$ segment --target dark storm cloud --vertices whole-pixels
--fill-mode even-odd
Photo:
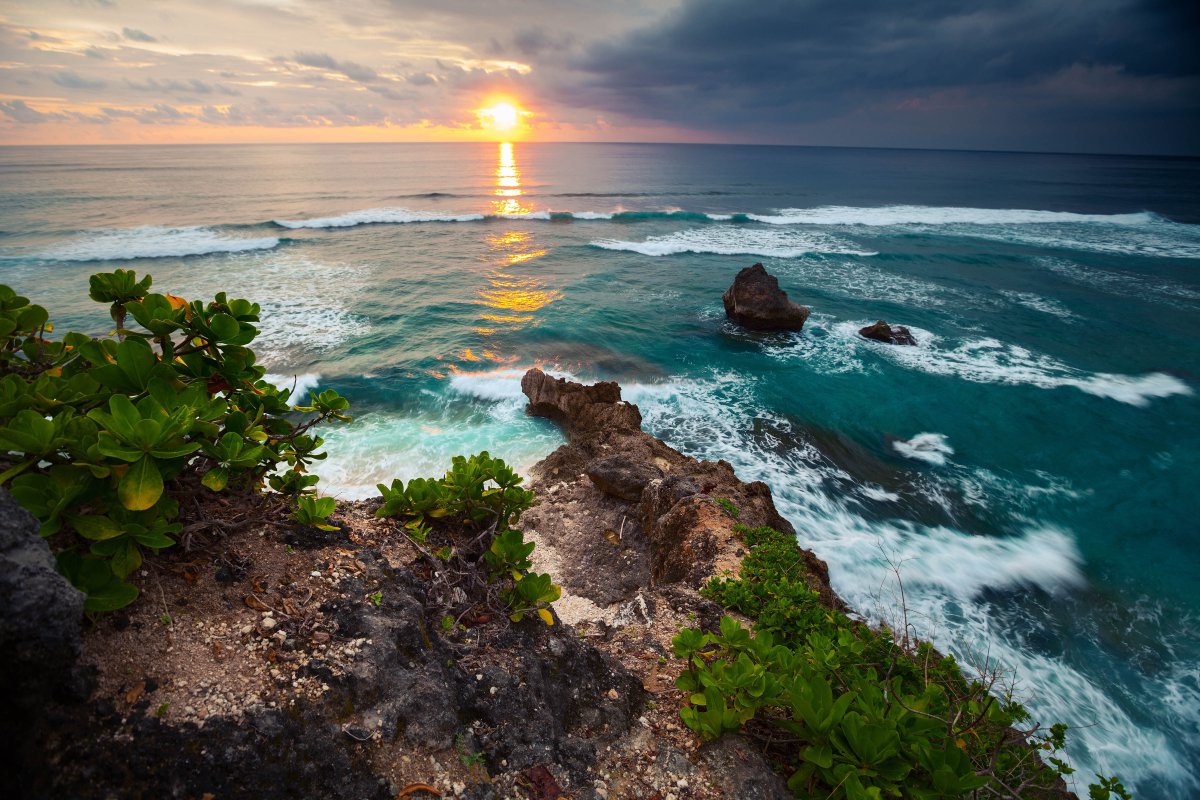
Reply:
[[[992,106],[1019,108],[1078,103],[1092,110],[1107,103],[1119,114],[1131,91],[1162,95],[1164,111],[1190,105],[1186,118],[1196,124],[1200,52],[1200,5],[1162,0],[1093,0],[1086,2],[1044,0],[916,1],[774,0],[690,0],[660,22],[620,40],[595,46],[575,65],[591,76],[583,85],[589,103],[627,115],[701,128],[776,127],[819,122],[868,109]],[[1082,73],[1083,85],[1074,99],[1070,77]],[[1096,69],[1112,78],[1107,92]]]

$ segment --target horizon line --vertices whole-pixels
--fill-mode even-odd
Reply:
[[[853,150],[886,150],[930,152],[989,153],[998,154],[1031,155],[1096,156],[1185,159],[1200,159],[1200,151],[1193,154],[1176,153],[999,149],[972,147],[940,147],[926,146],[798,144],[750,142],[699,142],[677,141],[601,140],[569,141],[541,140],[513,140],[497,139],[493,141],[481,140],[459,141],[396,141],[392,140],[304,142],[300,141],[224,142],[156,142],[54,143],[0,143],[0,148],[68,148],[79,147],[102,148],[145,147],[217,147],[382,145],[489,145],[504,144],[603,145],[624,144],[711,147],[764,147]]]

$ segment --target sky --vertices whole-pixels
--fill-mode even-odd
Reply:
[[[0,0],[0,144],[471,140],[704,142],[1200,155],[1200,2],[1191,0],[609,0],[104,0]],[[520,110],[518,127],[499,132],[479,110],[507,101]]]

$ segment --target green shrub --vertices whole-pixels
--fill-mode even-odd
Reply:
[[[119,270],[90,277],[90,297],[107,305],[116,330],[100,339],[72,331],[52,340],[48,312],[6,286],[0,288],[0,483],[40,521],[42,536],[54,537],[60,571],[87,594],[86,611],[113,610],[134,601],[139,591],[126,578],[141,565],[144,550],[155,552],[171,546],[181,531],[179,501],[201,492],[258,491],[266,485],[294,497],[312,490],[316,477],[305,474],[312,461],[323,458],[321,438],[308,433],[315,425],[332,420],[348,421],[348,402],[331,389],[314,396],[308,406],[291,406],[290,392],[270,386],[248,345],[258,333],[259,305],[220,294],[209,304],[151,292],[152,277]],[[297,421],[296,412],[309,414],[307,421]],[[130,317],[139,329],[125,327]]]
[[[875,630],[821,605],[819,596],[806,582],[801,551],[792,538],[769,528],[734,527],[750,548],[737,579],[712,579],[702,594],[755,620],[753,635],[732,618],[722,618],[719,634],[685,628],[673,639],[674,654],[688,663],[676,684],[689,698],[680,716],[704,739],[743,729],[748,723],[774,731],[766,737],[795,743],[774,753],[791,768],[789,786],[798,796],[840,798],[951,798],[982,792],[990,795],[1033,797],[1055,797],[1059,780],[1073,770],[1054,755],[1065,745],[1066,725],[1043,729],[1030,723],[1027,711],[999,686],[997,673],[966,681],[953,658],[939,658],[927,643],[907,648],[896,642],[889,630]],[[1118,797],[1115,779],[1097,788]],[[1049,766],[1036,756],[1044,753]]]
[[[521,531],[512,527],[533,502],[534,494],[519,487],[524,479],[501,460],[485,451],[470,457],[456,456],[443,479],[415,478],[406,483],[396,478],[390,486],[378,484],[383,503],[375,515],[401,519],[415,541],[422,545],[431,531],[430,520],[448,520],[471,526],[487,526],[491,536],[480,555],[490,583],[502,585],[499,594],[512,621],[519,622],[530,612],[536,613],[546,624],[554,624],[549,605],[561,596],[561,591],[549,575],[529,572],[534,544],[525,542]],[[434,554],[448,563],[457,551],[447,545]]]

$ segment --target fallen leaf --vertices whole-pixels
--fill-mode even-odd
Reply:
[[[145,689],[145,681],[141,681],[126,693],[126,702],[133,705],[141,696]]]
[[[252,609],[259,611],[266,611],[270,609],[263,601],[253,594],[249,594],[244,597],[244,604]]]
[[[267,587],[261,576],[259,577],[255,577],[251,579],[251,583],[253,590],[257,593],[264,593],[267,591]]]

